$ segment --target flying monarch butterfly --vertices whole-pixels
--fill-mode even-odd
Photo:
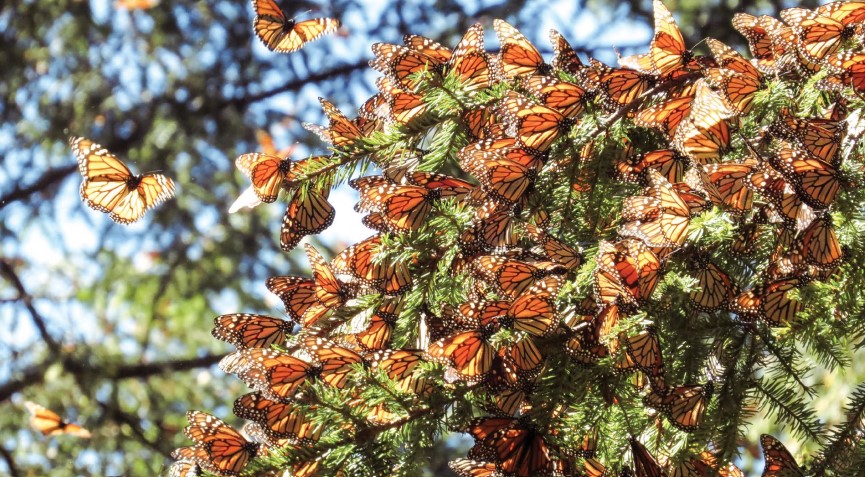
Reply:
[[[648,173],[649,186],[644,192],[643,199],[631,199],[628,204],[634,209],[628,211],[628,215],[637,219],[622,226],[619,231],[621,235],[640,239],[648,246],[654,248],[665,248],[680,245],[684,242],[690,222],[690,208],[677,191],[658,171],[651,169]]]
[[[804,477],[805,474],[796,462],[793,457],[783,444],[772,436],[763,433],[760,438],[761,447],[763,451],[765,462],[762,477]]]
[[[228,355],[220,361],[219,366],[226,373],[235,374],[252,388],[262,393],[266,398],[276,401],[292,398],[306,385],[313,380],[317,379],[320,372],[319,368],[301,359],[272,349],[250,348],[233,353]]]
[[[547,259],[553,262],[561,265],[570,270],[575,270],[581,266],[584,261],[584,257],[579,247],[575,248],[568,245],[532,224],[526,224],[526,231],[541,247]]]
[[[493,57],[485,52],[483,38],[483,28],[481,24],[477,23],[470,27],[455,48],[451,57],[444,68],[458,79],[464,91],[471,93],[489,87],[501,74],[498,70],[497,63]]]
[[[285,345],[286,335],[291,333],[294,323],[290,321],[258,314],[251,314],[238,313],[222,315],[215,318],[212,334],[216,338],[234,345],[239,349],[250,348],[268,348],[273,344]]]
[[[865,18],[865,5],[861,2],[853,2],[846,4],[838,2],[823,6],[813,11],[801,8],[791,8],[780,11],[780,15],[785,22],[792,27],[799,40],[797,44],[799,53],[812,63],[819,64],[828,56],[836,52],[846,40],[862,33],[861,23]]]
[[[205,467],[220,475],[231,476],[239,475],[249,460],[255,456],[259,448],[259,444],[247,441],[239,432],[216,417],[200,411],[188,411],[187,417],[189,424],[184,430],[187,437],[195,442],[206,453],[207,461],[198,461]]]
[[[280,235],[280,245],[282,250],[287,251],[294,249],[305,236],[320,233],[331,225],[335,217],[335,209],[327,200],[330,190],[326,189],[322,192],[311,189],[304,191],[297,190],[288,205],[282,221]]]
[[[317,250],[310,244],[304,244],[305,249],[312,269],[313,279],[316,285],[316,296],[321,304],[330,309],[338,308],[344,304],[349,298],[351,294],[347,286],[337,279],[333,271],[325,260]]]
[[[540,475],[552,469],[552,462],[548,447],[542,433],[531,423],[522,419],[506,417],[502,418],[491,417],[477,419],[471,422],[467,431],[475,438],[475,447],[470,451],[469,456],[475,455],[488,457],[499,463],[501,470],[506,473],[510,473],[520,476],[529,476]]]
[[[699,427],[706,410],[714,388],[712,383],[708,382],[704,385],[689,385],[653,390],[644,397],[644,404],[656,409],[666,416],[674,426],[686,432],[693,432]]]
[[[387,350],[376,353],[370,359],[373,368],[382,369],[388,377],[396,383],[396,388],[403,392],[408,392],[421,395],[428,391],[430,385],[426,378],[417,373],[418,366],[425,362],[423,358],[424,354],[423,350],[398,349],[400,350]]]
[[[287,53],[296,51],[306,44],[325,34],[336,31],[340,25],[339,20],[331,18],[319,18],[298,22],[289,19],[274,0],[253,0],[253,5],[256,15],[253,23],[255,33],[265,46],[272,51],[279,53]]]
[[[765,321],[771,326],[784,326],[790,323],[802,308],[802,303],[786,296],[788,292],[803,285],[803,279],[794,277],[775,281],[767,284],[757,286],[742,293],[731,303],[731,311],[747,317],[756,317]]]
[[[553,46],[553,57],[550,64],[555,71],[563,71],[575,76],[579,76],[583,70],[584,66],[571,45],[557,30],[550,29],[550,41]]]
[[[828,76],[817,83],[817,87],[823,89],[837,91],[841,90],[847,86],[851,87],[855,93],[861,97],[865,91],[865,53],[847,51],[828,57],[826,60],[827,69],[832,73]]]
[[[611,68],[596,60],[592,59],[588,68],[584,73],[584,78],[588,87],[597,93],[602,106],[609,111],[616,111],[640,97],[650,88],[655,85],[656,79],[650,74],[627,68]]]
[[[566,133],[575,122],[573,119],[567,118],[557,111],[548,107],[532,102],[527,98],[513,91],[509,91],[502,102],[506,113],[506,119],[515,129],[519,145],[536,154],[541,154],[549,150],[550,146],[560,137]]]
[[[756,16],[745,13],[735,13],[732,22],[735,29],[745,37],[749,44],[749,48],[758,69],[767,74],[777,74],[794,65],[797,38],[791,27],[786,26],[780,21],[768,15]]]
[[[666,471],[665,473],[653,455],[651,455],[642,443],[638,442],[635,438],[631,437],[629,441],[631,447],[631,451],[634,462],[635,473],[637,477],[666,477]]]
[[[831,205],[834,201],[840,188],[837,169],[833,165],[815,157],[810,156],[804,151],[796,148],[789,144],[782,142],[774,154],[769,159],[770,164],[786,178],[790,181],[802,200],[813,208],[823,209]]]
[[[690,292],[689,298],[698,311],[709,312],[726,308],[730,302],[738,293],[737,287],[723,270],[705,257],[699,256],[692,260],[697,271],[698,288]]]
[[[696,93],[691,110],[678,126],[673,137],[673,146],[694,161],[701,164],[706,164],[715,161],[729,149],[731,138],[730,130],[727,120],[736,115],[718,93],[714,92],[706,81],[701,79],[698,83]]]
[[[413,281],[408,269],[404,263],[388,257],[381,257],[382,248],[381,235],[374,235],[340,252],[333,260],[330,266],[335,273],[344,273],[359,281],[363,286],[370,287],[388,295],[402,295],[411,289]]]
[[[445,63],[451,58],[453,53],[450,49],[431,39],[420,35],[404,35],[403,40],[403,44],[408,47],[440,62]]]
[[[309,336],[303,342],[303,349],[314,357],[319,366],[319,373],[318,378],[329,386],[341,389],[345,387],[354,365],[359,364],[366,366],[368,362],[359,354],[347,348],[341,347],[330,341],[316,336]]]
[[[90,438],[91,434],[88,430],[76,424],[67,422],[56,413],[40,405],[30,401],[25,401],[24,405],[31,414],[30,425],[45,436],[63,435],[64,434],[84,438]]]
[[[248,393],[235,400],[233,408],[235,416],[253,421],[261,425],[261,428],[270,440],[275,441],[285,440],[296,445],[310,446],[317,442],[323,430],[322,426],[314,424],[306,414],[295,404],[270,400],[258,393]]]
[[[799,149],[807,151],[810,155],[834,166],[838,167],[837,154],[846,128],[843,122],[833,121],[816,118],[807,119],[795,117],[787,110],[783,110],[780,118],[770,126],[768,131],[770,135],[787,140]]]
[[[79,170],[84,178],[80,188],[81,199],[91,208],[98,211],[108,213],[110,218],[119,224],[130,224],[140,219],[146,211],[174,196],[175,184],[170,178],[158,173],[149,173],[134,175],[124,163],[102,146],[88,139],[81,137],[69,137],[69,144],[78,162]]]
[[[521,33],[511,25],[497,18],[494,22],[494,28],[500,43],[499,62],[505,77],[510,78],[532,75],[548,75],[551,71],[551,66],[545,63],[543,58],[535,46]]]

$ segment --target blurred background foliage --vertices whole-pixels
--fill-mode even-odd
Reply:
[[[367,65],[372,42],[399,42],[404,33],[419,33],[453,46],[468,26],[478,21],[489,27],[493,18],[506,18],[549,55],[548,29],[559,29],[582,53],[612,63],[616,55],[645,51],[651,37],[651,1],[475,1],[471,0],[282,2],[289,14],[340,17],[342,30],[288,56],[269,53],[251,33],[252,7],[248,1],[205,2],[142,0],[33,0],[0,6],[0,98],[0,327],[0,457],[0,475],[155,475],[164,472],[170,450],[184,444],[185,411],[194,407],[228,418],[232,398],[244,392],[239,381],[225,376],[213,366],[230,347],[211,338],[209,332],[215,315],[240,311],[280,314],[276,303],[268,298],[262,281],[270,275],[302,273],[298,255],[280,253],[276,236],[284,209],[276,203],[228,216],[227,207],[248,184],[232,165],[236,155],[261,149],[255,130],[267,130],[280,149],[296,143],[294,158],[326,151],[318,139],[301,127],[301,121],[323,123],[317,96],[327,97],[347,113],[373,93],[375,75]],[[83,205],[77,196],[80,177],[66,142],[69,135],[87,136],[115,153],[138,171],[164,170],[179,183],[178,197],[130,227],[120,226]],[[709,34],[744,51],[743,42],[729,24],[733,12],[774,13],[797,2],[685,1],[664,2],[676,15],[690,45]],[[92,430],[93,439],[44,438],[28,426],[23,400],[33,400]],[[352,212],[353,192],[334,192],[338,222],[319,238],[325,247],[339,249],[368,235]],[[448,441],[430,455],[429,474],[442,475],[458,441]]]

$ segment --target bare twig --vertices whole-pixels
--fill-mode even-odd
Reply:
[[[33,298],[26,290],[23,284],[12,266],[4,260],[0,260],[0,274],[6,277],[19,294],[18,299],[23,302],[31,316],[31,318],[47,346],[52,354],[58,351],[58,343],[53,339],[48,331],[46,322],[33,304]]]
[[[0,455],[6,463],[9,470],[10,477],[18,477],[20,476],[13,456],[4,446],[0,446]]]
[[[40,191],[55,183],[64,179],[76,171],[78,168],[77,164],[72,164],[67,166],[54,168],[47,171],[35,182],[25,187],[17,186],[11,191],[0,198],[0,209],[13,202],[26,199],[31,195]]]

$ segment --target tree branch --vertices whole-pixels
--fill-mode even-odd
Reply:
[[[0,455],[6,463],[9,470],[9,475],[12,477],[18,477],[20,476],[13,456],[4,446],[0,446]]]
[[[0,209],[12,202],[25,199],[31,195],[42,190],[51,185],[64,179],[77,170],[78,168],[77,164],[70,164],[70,165],[51,169],[46,172],[35,182],[28,186],[23,187],[17,186],[10,192],[0,198]]]
[[[20,378],[8,381],[0,386],[0,403],[10,398],[12,394],[20,391],[28,386],[40,384],[44,381],[44,373],[48,366],[43,362],[26,369],[23,373]]]
[[[6,277],[19,294],[18,299],[24,303],[31,316],[33,322],[47,346],[52,354],[57,352],[58,348],[57,342],[53,339],[48,331],[46,323],[44,319],[32,303],[33,297],[27,292],[13,267],[9,263],[4,260],[0,260],[0,273]]]
[[[192,358],[163,361],[141,364],[129,364],[110,369],[101,370],[99,375],[104,379],[115,380],[133,378],[143,378],[174,371],[182,371],[212,366],[221,360],[226,354],[208,354],[208,355]],[[65,369],[74,374],[79,374],[83,372],[91,373],[95,370],[78,361],[69,357],[63,361]]]

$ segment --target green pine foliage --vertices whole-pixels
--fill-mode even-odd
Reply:
[[[677,50],[675,21],[656,0],[656,34],[647,56],[623,59],[637,70],[581,62],[559,43],[550,67],[518,32],[497,21],[501,52],[488,54],[474,26],[455,50],[427,43],[447,60],[395,45],[372,62],[391,83],[366,103],[358,120],[332,113],[324,134],[334,153],[295,165],[282,186],[302,195],[348,183],[362,193],[358,207],[377,230],[379,243],[360,242],[325,266],[313,265],[313,278],[291,278],[291,292],[279,293],[295,331],[267,354],[250,350],[263,331],[241,331],[245,343],[222,367],[273,401],[247,431],[258,443],[252,444],[230,427],[192,422],[188,432],[200,451],[176,456],[212,473],[254,475],[419,475],[424,453],[455,432],[467,432],[476,442],[466,459],[451,463],[458,475],[601,475],[627,475],[730,476],[748,425],[759,412],[792,435],[821,445],[821,451],[798,462],[768,436],[761,440],[769,459],[765,475],[854,475],[861,467],[865,392],[860,385],[844,405],[847,422],[829,427],[810,403],[820,390],[809,382],[810,358],[831,371],[852,367],[851,350],[862,343],[865,272],[861,132],[863,60],[844,63],[863,46],[858,35],[865,26],[865,5],[831,4],[814,11],[782,11],[784,22],[738,14],[734,24],[750,43],[753,62],[734,52]],[[840,25],[837,38],[819,41],[811,37],[815,19]],[[533,75],[547,76],[557,93],[531,85]],[[293,405],[291,414],[275,413],[274,408]],[[577,105],[564,114],[567,99]],[[316,220],[299,214],[294,222]]]

